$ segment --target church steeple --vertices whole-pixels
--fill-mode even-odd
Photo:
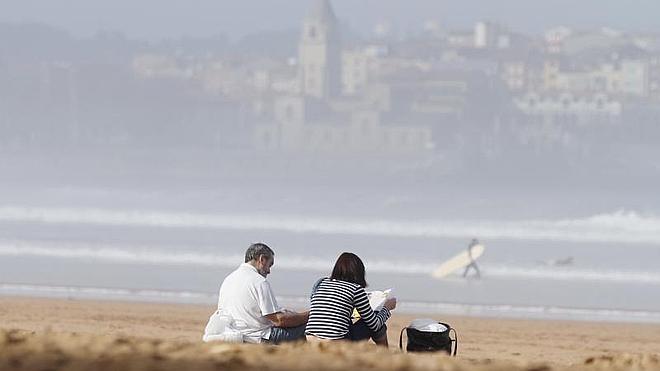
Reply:
[[[341,83],[341,64],[340,55],[341,51],[339,33],[337,25],[337,20],[329,0],[315,0],[313,5],[303,23],[303,27],[299,50],[300,68],[300,77],[303,94],[321,99],[339,95]]]
[[[330,4],[329,0],[315,0],[315,1],[307,16],[307,19],[312,20],[316,20],[325,23],[336,23],[336,18],[332,8]]]

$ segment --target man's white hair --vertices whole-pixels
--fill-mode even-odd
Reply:
[[[255,243],[250,245],[246,251],[245,256],[245,262],[256,261],[259,257],[263,255],[268,257],[272,257],[275,255],[273,250],[264,243]]]

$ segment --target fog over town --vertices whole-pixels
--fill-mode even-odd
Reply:
[[[449,301],[464,303],[506,302],[516,304],[660,310],[660,303],[632,290],[630,300],[610,300],[621,287],[602,284],[611,281],[652,291],[660,281],[652,262],[657,261],[660,236],[660,125],[660,7],[655,1],[491,1],[299,0],[281,1],[111,2],[72,0],[48,2],[29,0],[1,6],[0,23],[0,248],[4,270],[0,283],[82,285],[213,292],[216,272],[205,261],[217,262],[225,270],[234,265],[235,250],[264,239],[281,248],[283,269],[321,271],[338,251],[351,250],[372,255],[376,283],[384,282],[388,272],[398,272],[412,299],[419,300],[419,282],[405,275],[423,274],[475,236],[486,240],[485,273],[504,281],[458,294]],[[570,295],[516,296],[511,281],[527,278],[581,282]],[[537,262],[575,261],[576,271],[556,271]],[[101,273],[108,265],[124,273],[121,285]],[[20,267],[44,267],[43,275],[27,275]],[[304,289],[293,284],[285,295],[300,296]],[[166,269],[177,262],[202,269]],[[70,268],[80,259],[100,265]],[[593,284],[606,295],[590,298]],[[135,268],[152,266],[152,277]],[[165,278],[172,274],[180,278],[175,285]],[[506,291],[512,298],[488,297]]]

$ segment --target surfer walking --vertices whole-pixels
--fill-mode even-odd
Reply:
[[[471,267],[472,268],[473,268],[475,272],[476,277],[480,279],[480,271],[473,256],[473,250],[478,244],[479,246],[479,242],[475,237],[470,243],[467,249],[469,260],[470,258],[470,263],[466,266],[462,276],[464,278],[466,278]]]

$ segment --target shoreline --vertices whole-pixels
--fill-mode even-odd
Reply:
[[[623,324],[639,324],[660,325],[660,311],[601,308],[588,308],[557,306],[500,304],[472,304],[449,302],[433,302],[399,301],[398,313],[409,316],[423,315],[446,316],[454,316],[476,318],[523,320],[560,321]],[[174,304],[200,306],[215,305],[217,293],[182,291],[128,289],[120,288],[104,288],[81,286],[71,286],[0,283],[0,298],[4,297],[67,300],[83,300],[88,301],[162,304],[167,305]],[[306,297],[278,296],[278,301],[286,307],[293,309],[304,309],[308,301]]]
[[[388,334],[391,350],[398,350],[399,331],[413,319],[427,317],[449,323],[457,330],[459,339],[458,359],[473,362],[491,361],[504,362],[542,363],[555,367],[566,367],[581,364],[589,357],[608,357],[628,353],[642,355],[659,353],[660,345],[660,325],[525,319],[509,319],[476,317],[402,314],[395,312],[388,324]],[[123,337],[201,344],[201,336],[208,317],[215,309],[215,305],[144,303],[79,299],[52,299],[0,296],[0,329],[32,332],[36,335],[49,333]]]

